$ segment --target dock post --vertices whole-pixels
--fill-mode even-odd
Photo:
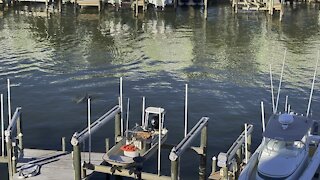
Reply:
[[[176,159],[178,160],[172,161],[171,162],[171,180],[178,180],[179,178],[179,162],[180,158]]]
[[[214,156],[212,159],[212,173],[215,173],[216,171],[217,162],[217,158]]]
[[[106,138],[105,141],[105,152],[107,153],[109,150],[109,146],[110,148],[109,143],[109,138]]]
[[[75,175],[74,180],[81,180],[81,154],[79,144],[73,146],[73,162],[74,172],[75,170],[74,175]]]
[[[207,19],[207,9],[208,5],[207,4],[207,0],[204,0],[204,18]]]
[[[62,139],[62,152],[66,152],[66,148],[65,137],[62,137],[61,141]]]
[[[13,174],[17,173],[17,163],[16,158],[14,155],[12,158],[12,170]]]
[[[22,127],[22,123],[21,116],[22,112],[17,120],[17,128],[18,144],[18,149],[21,155],[22,154],[23,156],[23,148],[24,150],[23,143],[23,138]]]
[[[136,6],[135,11],[136,9],[135,13],[135,16],[138,16],[138,8],[139,8],[138,4],[138,0],[136,0],[136,4],[135,4]]]
[[[202,148],[203,152],[204,153],[200,154],[200,158],[199,171],[199,180],[205,180],[206,178],[206,161],[207,157],[206,156],[207,140],[207,127],[208,129],[207,124],[201,131],[201,139],[200,148]]]
[[[9,180],[13,180],[13,171],[12,167],[13,169],[12,160],[12,143],[10,135],[9,135],[7,136],[6,137],[7,152],[8,168],[9,176]]]
[[[121,135],[121,117],[120,113],[119,113],[115,115],[115,143],[119,142],[118,137],[122,136]]]

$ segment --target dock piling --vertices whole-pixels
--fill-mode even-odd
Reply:
[[[172,161],[171,162],[171,180],[178,180],[179,178],[179,162],[180,158],[176,159],[178,160]]]
[[[62,137],[61,141],[62,143],[62,152],[66,152],[66,148],[65,137]]]
[[[4,117],[3,113],[4,115],[3,111],[4,113],[3,106],[3,95],[2,93],[0,99],[1,103],[0,107],[1,109],[1,154],[3,158],[5,155],[5,143],[4,139],[5,141],[4,136]]]
[[[217,158],[214,156],[212,159],[212,173],[215,173],[216,172],[216,168],[218,167],[216,167],[217,163]]]
[[[79,144],[75,145],[73,145],[73,160],[74,172],[75,170],[74,175],[75,175],[74,180],[81,180],[81,155]]]
[[[115,115],[115,143],[116,143],[120,141],[119,137],[121,137],[121,114],[119,113]]]
[[[106,138],[105,141],[105,152],[108,152],[110,148],[108,147],[110,147],[109,143],[110,145],[109,140],[109,138]]]
[[[12,160],[12,143],[11,139],[10,134],[6,134],[6,138],[7,154],[8,166],[9,180],[13,180],[13,171],[12,167],[13,169]]]
[[[21,112],[17,120],[17,128],[18,144],[18,152],[23,155],[23,148],[24,150],[23,141],[22,124],[21,115],[22,117],[21,113],[22,114]]]
[[[204,18],[207,19],[207,11],[208,5],[207,4],[207,0],[204,0]]]
[[[204,153],[200,154],[200,158],[199,171],[199,180],[205,180],[206,178],[206,163],[207,157],[206,153],[207,143],[207,127],[208,129],[207,124],[201,131],[201,139],[200,148],[202,148],[203,152]]]

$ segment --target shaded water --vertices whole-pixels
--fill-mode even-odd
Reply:
[[[267,116],[271,112],[269,80],[269,62],[273,64],[275,84],[278,83],[284,50],[287,47],[287,60],[279,108],[283,109],[284,94],[289,95],[289,101],[295,111],[305,114],[317,51],[320,47],[320,20],[319,5],[299,5],[299,7],[287,7],[283,21],[279,22],[276,16],[272,18],[263,13],[244,12],[234,15],[229,5],[216,5],[208,8],[208,20],[204,21],[201,9],[191,7],[179,8],[176,12],[169,8],[164,12],[157,12],[150,9],[145,15],[134,18],[133,13],[126,10],[118,12],[109,10],[99,15],[92,8],[75,15],[71,8],[59,15],[41,16],[8,12],[0,15],[0,91],[6,94],[6,79],[10,78],[13,84],[12,91],[12,103],[14,107],[22,105],[23,111],[24,143],[27,148],[60,149],[60,138],[65,135],[69,141],[74,132],[86,127],[86,103],[75,103],[87,93],[93,97],[92,106],[92,120],[97,118],[117,103],[119,77],[124,77],[124,98],[130,98],[131,106],[130,116],[132,124],[141,120],[141,96],[146,96],[147,106],[163,106],[167,111],[165,123],[169,130],[169,143],[178,143],[183,136],[184,106],[184,84],[189,83],[189,117],[190,127],[203,116],[209,116],[208,160],[221,151],[226,151],[240,133],[245,122],[255,124],[253,140],[254,148],[258,145],[261,139],[260,106],[261,99],[265,102]],[[183,179],[196,179],[198,168],[198,158],[195,154],[189,153],[182,158],[181,173]],[[113,138],[113,123],[110,123],[93,136],[93,150],[102,152],[104,148],[104,137]],[[312,109],[314,117],[319,117],[320,99],[319,83],[316,82]],[[164,174],[169,174],[168,150],[162,156]],[[146,171],[156,172],[156,158],[147,163]],[[72,147],[68,142],[68,151]]]

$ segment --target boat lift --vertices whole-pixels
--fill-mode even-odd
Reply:
[[[113,107],[113,108],[103,115],[93,123],[89,123],[88,127],[83,130],[79,133],[75,132],[71,139],[71,143],[73,146],[73,162],[75,173],[75,180],[81,180],[81,172],[85,172],[85,171],[84,167],[81,167],[81,158],[80,143],[84,142],[88,137],[90,141],[91,134],[95,132],[101,127],[112,119],[115,118],[116,129],[115,134],[115,140],[117,140],[120,135],[120,119],[121,109],[119,105],[117,105]],[[86,176],[86,173],[83,173],[83,176]],[[90,157],[90,153],[89,151],[89,155]],[[90,146],[89,149],[91,150]]]
[[[10,81],[11,80],[7,79],[7,92],[8,98],[7,96],[8,104],[8,125],[5,131],[4,118],[4,100],[3,95],[2,93],[0,97],[1,105],[1,149],[0,163],[6,163],[8,164],[8,168],[9,180],[13,180],[13,174],[17,172],[17,160],[21,157],[23,157],[23,148],[24,150],[23,143],[23,138],[21,118],[21,113],[22,109],[21,107],[17,107],[13,115],[11,113],[11,100]],[[6,152],[5,154],[5,150],[6,148]]]
[[[213,157],[213,163],[212,167],[213,171],[209,179],[216,179],[216,177],[224,179],[228,179],[230,169],[232,170],[232,174],[235,178],[235,180],[238,175],[238,172],[240,172],[240,168],[242,163],[247,163],[250,155],[251,135],[253,131],[253,125],[249,124],[249,125],[245,124],[245,128],[244,130],[237,139],[232,145],[226,153],[220,152],[218,156],[218,162],[216,163],[216,159],[217,158]],[[220,166],[220,172],[215,172],[217,164],[219,168]]]
[[[206,179],[206,159],[207,137],[207,129],[209,117],[202,117],[198,122],[190,131],[178,145],[173,147],[170,153],[169,158],[171,161],[171,179],[174,180],[178,180],[179,178],[179,160],[182,155],[187,149],[191,148],[197,152],[200,156],[199,175],[199,179]],[[191,147],[191,146],[191,144],[195,139],[200,132],[201,132],[201,140],[200,147]]]

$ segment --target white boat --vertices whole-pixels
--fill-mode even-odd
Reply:
[[[103,157],[105,161],[114,166],[122,168],[127,168],[136,165],[135,158],[140,157],[145,160],[151,157],[157,150],[159,146],[159,137],[161,138],[160,141],[161,144],[166,141],[167,137],[168,130],[163,126],[164,122],[165,109],[158,107],[147,107],[145,111],[144,119],[142,121],[142,125],[136,124],[131,130],[127,130],[126,136],[108,151]]]
[[[287,113],[285,114],[277,114],[271,116],[264,132],[263,133],[263,139],[261,144],[254,153],[241,173],[239,179],[299,179],[306,168],[309,160],[308,156],[309,154],[309,146],[311,134],[310,134],[315,121],[307,117]]]
[[[311,119],[309,115],[313,91],[320,54],[320,51],[318,51],[317,63],[316,63],[307,111],[306,116],[295,114],[290,111],[290,105],[287,104],[288,98],[286,96],[285,110],[285,114],[277,113],[278,103],[284,66],[285,64],[285,57],[284,57],[277,98],[275,105],[274,102],[271,66],[270,64],[270,69],[271,89],[273,104],[273,113],[269,119],[266,127],[264,129],[264,117],[263,102],[261,107],[262,111],[263,138],[262,142],[246,164],[239,177],[240,180],[257,179],[257,180],[266,179],[285,180],[308,179],[312,179],[320,163],[319,154],[320,156],[320,136],[312,134],[315,124],[320,124],[315,120]],[[317,150],[314,154],[309,152],[311,145],[318,146]]]

